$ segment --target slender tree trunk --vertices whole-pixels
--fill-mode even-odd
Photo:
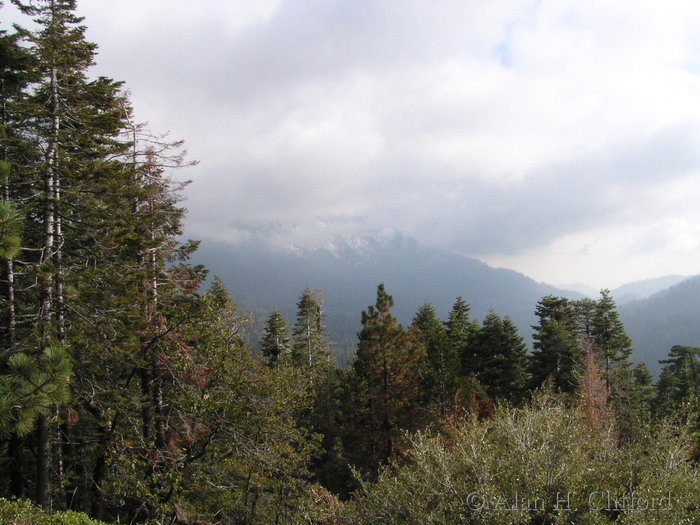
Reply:
[[[156,348],[151,349],[153,377],[153,399],[155,444],[156,448],[160,449],[164,447],[165,443],[164,413],[163,399],[162,368]],[[159,323],[158,311],[157,264],[157,258],[155,248],[150,248],[148,261],[149,265],[150,280],[151,304],[150,308],[152,315],[151,323]]]
[[[41,330],[40,351],[48,347],[50,340],[50,324],[52,316],[52,307],[54,276],[54,272],[47,269],[50,262],[55,256],[55,202],[56,192],[55,165],[60,125],[58,97],[57,68],[53,67],[50,73],[50,100],[52,120],[52,126],[45,156],[44,186],[43,233],[43,243],[40,261],[40,265],[42,269],[41,286],[41,305],[40,314]],[[49,508],[49,467],[50,441],[48,416],[39,416],[37,428],[37,463],[36,486],[36,503],[44,508]]]
[[[14,264],[10,257],[4,261],[4,281],[3,294],[5,301],[5,344],[3,350],[3,357],[8,357],[14,353],[16,341],[15,279]],[[14,433],[10,437],[8,445],[8,467],[10,474],[10,495],[19,499],[24,496],[24,484],[23,453],[24,440]],[[0,115],[2,126],[5,130],[8,124],[7,99],[5,91],[4,77],[0,82],[0,87],[2,103]],[[11,199],[9,175],[3,182],[2,193],[2,199],[7,202]],[[2,160],[8,162],[8,148],[7,143],[3,141],[2,150]]]
[[[13,354],[16,338],[16,322],[14,266],[12,258],[5,260],[5,278],[4,295],[6,304],[5,319],[6,341],[6,351],[7,355]]]
[[[35,503],[45,510],[49,510],[49,502],[48,498],[49,492],[49,462],[50,448],[48,416],[38,416],[36,435],[38,447],[37,454],[37,465],[36,486]]]
[[[60,177],[56,171],[53,177],[53,185],[54,215],[53,221],[54,231],[53,235],[54,251],[53,255],[54,265],[55,296],[54,300],[56,335],[59,344],[65,344],[65,301],[63,289],[63,242],[62,221],[60,212],[61,192]]]
[[[388,364],[385,356],[383,362],[383,424],[385,436],[385,455],[384,460],[387,460],[391,455],[393,451],[393,442],[391,434],[391,419],[389,405],[389,377]]]
[[[23,455],[24,445],[24,439],[13,433],[10,437],[8,448],[10,480],[10,492],[11,496],[18,498],[24,497],[25,482],[24,473],[24,459]]]
[[[103,495],[100,487],[106,470],[106,456],[102,453],[97,459],[94,465],[91,478],[94,489],[94,497],[91,503],[91,516],[97,520],[101,520],[103,515]]]

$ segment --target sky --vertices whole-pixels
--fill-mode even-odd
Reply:
[[[149,122],[151,129],[186,141],[190,154],[199,164],[176,175],[193,181],[186,191],[188,237],[235,242],[257,238],[281,245],[313,245],[336,236],[402,235],[552,284],[583,283],[598,288],[674,273],[695,276],[700,267],[700,2],[673,0],[259,0],[78,0],[78,12],[85,17],[88,39],[100,45],[94,72],[127,82],[138,119]]]

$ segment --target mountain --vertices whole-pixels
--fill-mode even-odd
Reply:
[[[686,279],[677,284],[646,299],[629,302],[619,307],[619,314],[628,334],[634,342],[635,360],[643,360],[653,374],[658,375],[661,368],[658,361],[665,358],[673,345],[683,345],[700,347],[700,274]]]
[[[578,298],[582,295],[540,283],[512,270],[491,267],[479,261],[444,251],[425,247],[410,239],[398,236],[389,239],[364,238],[356,239],[337,239],[313,248],[273,248],[258,242],[239,243],[234,245],[204,240],[193,262],[205,264],[212,273],[221,277],[236,302],[252,313],[256,321],[252,329],[253,342],[259,341],[263,323],[273,309],[279,309],[291,325],[296,315],[296,302],[305,287],[324,289],[327,332],[337,345],[336,354],[339,362],[346,362],[350,357],[359,331],[361,312],[374,303],[377,285],[382,282],[395,301],[393,312],[401,324],[409,324],[419,307],[427,301],[432,303],[441,319],[445,320],[457,296],[461,296],[470,304],[472,316],[481,321],[492,307],[501,316],[510,316],[524,338],[529,341],[536,319],[534,312],[537,301],[547,294]]]
[[[575,283],[573,284],[563,284],[553,285],[562,290],[567,290],[578,293],[590,298],[599,298],[599,290],[591,286],[581,283]]]
[[[618,306],[637,300],[642,300],[671,287],[679,283],[688,278],[688,276],[683,276],[674,274],[630,283],[621,286],[610,291]]]
[[[610,291],[618,306],[637,300],[641,300],[651,296],[656,293],[675,285],[689,277],[676,274],[627,283]],[[599,298],[599,290],[585,284],[579,283],[567,284],[554,285],[558,288],[577,292],[591,298],[595,299]]]

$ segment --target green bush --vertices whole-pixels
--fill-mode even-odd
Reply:
[[[104,523],[90,519],[86,514],[70,511],[58,512],[49,514],[44,512],[27,500],[12,500],[0,499],[0,522],[4,525],[108,525]]]
[[[632,441],[621,443],[612,423],[592,424],[583,411],[568,406],[547,394],[537,396],[531,405],[522,409],[500,408],[494,418],[484,421],[469,420],[440,435],[421,433],[412,436],[412,449],[402,462],[384,470],[376,483],[365,483],[361,496],[337,510],[336,519],[349,523],[418,525],[467,524],[602,524],[697,523],[700,517],[696,504],[700,501],[700,472],[695,462],[691,460],[693,441],[686,427],[667,424],[646,428]]]

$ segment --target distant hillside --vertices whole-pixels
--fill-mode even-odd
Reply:
[[[635,358],[646,362],[653,374],[658,374],[660,367],[658,360],[665,358],[672,346],[676,344],[700,347],[700,275],[687,279],[646,299],[627,303],[619,308],[621,318],[629,336],[634,340]]]
[[[685,280],[689,276],[673,275],[669,275],[661,277],[628,283],[612,290],[611,293],[615,299],[616,303],[620,306],[632,301],[645,299],[659,292],[667,289]]]
[[[471,305],[472,316],[481,321],[492,307],[501,316],[509,315],[528,342],[535,322],[534,309],[538,300],[548,294],[579,298],[580,294],[565,291],[540,283],[512,270],[493,268],[481,262],[443,251],[426,248],[409,239],[398,237],[389,240],[365,239],[344,240],[340,239],[313,249],[272,249],[259,243],[230,245],[204,241],[194,261],[204,264],[215,274],[222,278],[236,301],[255,315],[257,323],[253,330],[253,338],[257,343],[263,322],[274,308],[278,308],[292,325],[295,314],[295,304],[304,287],[324,289],[326,298],[327,326],[329,335],[338,345],[337,352],[339,362],[345,362],[352,352],[360,326],[361,312],[374,303],[377,285],[383,282],[395,301],[394,313],[402,324],[409,324],[418,308],[427,300],[432,303],[441,319],[445,319],[457,296],[461,296]]]
[[[632,301],[644,299],[670,287],[675,285],[688,278],[688,276],[676,275],[669,275],[660,277],[627,283],[610,291],[618,306],[625,304]],[[574,291],[594,299],[598,299],[600,290],[581,283],[563,284],[557,285],[557,288]]]

